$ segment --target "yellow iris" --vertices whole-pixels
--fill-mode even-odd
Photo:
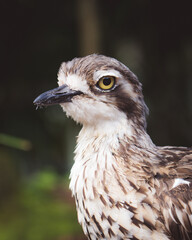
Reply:
[[[115,77],[111,76],[103,76],[105,77],[100,78],[97,84],[99,87],[100,88],[104,90],[108,90],[112,89],[115,83]]]

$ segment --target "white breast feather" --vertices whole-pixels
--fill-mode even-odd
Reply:
[[[178,179],[175,179],[174,183],[171,189],[175,188],[180,185],[182,184],[186,184],[189,185],[190,183],[190,182],[180,178],[176,178]]]
[[[108,229],[112,228],[113,232],[118,236],[124,237],[123,234],[119,230],[120,225],[128,230],[129,232],[127,239],[132,237],[134,235],[145,240],[153,239],[156,240],[155,237],[158,236],[163,240],[169,240],[163,234],[154,232],[154,237],[151,238],[151,232],[147,227],[146,229],[132,224],[133,213],[127,208],[123,207],[119,209],[115,207],[111,207],[111,204],[103,187],[103,180],[110,191],[109,195],[116,201],[122,203],[122,205],[126,202],[137,208],[145,196],[146,195],[140,193],[136,193],[136,191],[127,181],[124,175],[120,175],[121,180],[126,187],[129,193],[127,194],[123,193],[118,184],[117,180],[114,179],[113,164],[117,170],[118,168],[111,153],[114,150],[119,148],[119,144],[117,136],[118,134],[122,139],[124,133],[130,134],[129,129],[127,130],[126,125],[119,123],[119,125],[114,126],[110,131],[109,128],[102,128],[103,132],[98,132],[88,128],[83,128],[79,134],[76,152],[75,162],[72,168],[70,176],[71,180],[70,185],[71,192],[78,198],[79,208],[77,208],[78,214],[78,219],[86,233],[86,228],[85,217],[89,218],[85,210],[87,208],[90,215],[95,217],[98,221],[102,221],[102,227],[107,239],[118,239],[108,236]],[[101,220],[102,211],[106,216],[110,216],[115,222],[112,227],[108,221]],[[98,196],[98,198],[94,196],[93,186],[97,190],[97,194],[102,196],[107,203],[105,206]],[[84,206],[82,205],[83,195],[84,190],[85,197]],[[157,217],[158,216],[154,215],[152,221],[156,221]],[[96,230],[98,229],[93,221],[92,225]],[[121,174],[121,170],[119,168],[119,174]],[[97,175],[95,178],[95,173],[97,170]],[[143,220],[143,216],[141,214],[141,220]],[[93,229],[89,230],[94,233]],[[149,212],[149,208],[145,210]],[[87,179],[85,185],[85,178]],[[142,212],[146,215],[145,211]],[[104,177],[104,171],[106,172]]]

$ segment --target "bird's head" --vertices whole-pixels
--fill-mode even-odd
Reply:
[[[59,87],[44,93],[35,99],[34,103],[38,106],[44,106],[56,104],[60,104],[68,116],[71,116],[75,121],[85,125],[96,125],[108,121],[116,122],[123,119],[126,121],[130,121],[134,124],[136,124],[140,127],[145,128],[145,122],[146,124],[145,116],[148,111],[143,99],[142,88],[140,83],[135,75],[124,65],[115,59],[101,55],[94,54],[81,58],[76,58],[71,61],[62,63],[58,73],[58,83]]]

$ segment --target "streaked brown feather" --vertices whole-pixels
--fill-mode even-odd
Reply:
[[[160,192],[159,198],[162,208],[169,214],[164,214],[165,220],[168,224],[171,235],[173,239],[182,239],[187,240],[192,239],[192,212],[190,207],[192,204],[192,148],[174,147],[164,147],[159,149],[160,154],[166,158],[161,162],[167,164],[163,166],[166,173],[159,181],[163,182],[164,190]],[[190,184],[183,184],[179,185],[172,189],[169,187],[173,186],[173,183],[176,178],[181,178],[190,182]],[[171,211],[171,215],[167,212]],[[161,174],[163,169],[161,167]]]

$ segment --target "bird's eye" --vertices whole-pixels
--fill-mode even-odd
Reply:
[[[115,84],[115,77],[111,76],[105,76],[101,78],[100,78],[98,82],[97,81],[97,85],[100,89],[105,90],[109,90],[113,88]]]

